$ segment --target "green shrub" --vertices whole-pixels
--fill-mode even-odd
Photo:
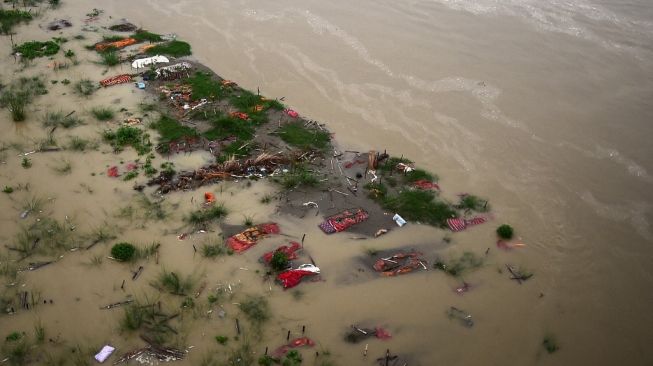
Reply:
[[[96,119],[100,121],[104,121],[111,120],[114,116],[115,112],[112,109],[103,107],[95,107],[93,108],[92,108],[91,112]]]
[[[131,260],[134,256],[136,250],[135,246],[131,244],[126,242],[122,242],[114,245],[111,250],[112,257],[119,261],[124,262]]]
[[[87,79],[83,79],[74,84],[73,88],[76,93],[81,96],[89,96],[94,93],[97,89],[97,87],[91,80]]]
[[[256,326],[260,326],[261,325],[270,318],[270,312],[269,305],[267,299],[261,296],[250,296],[240,303],[240,309],[246,316],[251,323]]]
[[[149,135],[145,133],[139,128],[128,126],[121,126],[116,131],[106,130],[103,134],[103,138],[107,141],[111,143],[115,150],[120,151],[126,146],[132,146],[137,151],[140,156],[149,153],[151,150],[151,143],[149,139]]]
[[[513,229],[510,225],[504,224],[500,226],[499,226],[496,231],[498,236],[502,239],[508,240],[512,239],[513,235],[514,234]]]
[[[443,201],[438,200],[433,192],[418,190],[404,190],[395,195],[388,195],[382,201],[382,206],[401,215],[406,220],[424,222],[434,226],[445,227],[447,219],[456,217],[456,212],[450,205]]]
[[[555,338],[551,335],[548,335],[544,337],[542,344],[543,346],[549,354],[556,352],[559,348],[559,347]]]
[[[28,59],[32,59],[40,57],[50,56],[55,54],[59,51],[60,47],[56,42],[52,41],[41,42],[39,41],[30,41],[14,47],[14,51],[21,53],[22,57]]]
[[[216,336],[215,338],[218,343],[222,345],[226,345],[228,341],[229,338],[226,336]]]
[[[289,263],[288,255],[285,253],[281,251],[276,251],[273,255],[270,262],[271,267],[276,271],[282,271],[288,268],[290,261]]]

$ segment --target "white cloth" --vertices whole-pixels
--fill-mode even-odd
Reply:
[[[310,271],[308,272],[318,273],[318,274],[320,273],[320,269],[312,264],[301,264],[297,269],[297,270]]]
[[[167,63],[170,61],[164,56],[157,55],[152,57],[142,59],[138,59],[132,62],[132,68],[136,68],[136,69],[145,67],[146,66],[152,64],[163,63]]]
[[[94,357],[99,363],[103,363],[113,352],[115,348],[108,345],[105,345]]]

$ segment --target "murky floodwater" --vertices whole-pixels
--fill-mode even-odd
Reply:
[[[642,1],[615,4],[601,1],[362,1],[114,1],[69,2],[54,14],[80,19],[94,6],[116,17],[124,17],[157,33],[173,32],[192,44],[195,57],[221,75],[272,97],[285,97],[286,103],[313,119],[327,122],[340,144],[357,149],[377,148],[414,158],[419,165],[439,174],[445,197],[471,191],[490,199],[497,221],[512,223],[528,247],[504,253],[494,247],[492,231],[498,222],[455,235],[452,244],[440,244],[444,231],[414,225],[369,242],[347,240],[346,236],[325,237],[316,229],[317,218],[300,219],[272,216],[285,227],[306,226],[295,237],[307,232],[307,247],[323,269],[325,282],[301,287],[305,297],[298,301],[273,286],[270,296],[276,320],[266,333],[271,348],[284,342],[287,328],[298,330],[302,326],[343,365],[369,365],[373,361],[362,357],[363,346],[342,343],[345,328],[355,322],[386,325],[395,333],[391,342],[370,341],[370,356],[380,356],[389,347],[423,365],[650,364],[653,360],[650,305],[653,301],[652,232],[653,176],[653,6]],[[117,327],[96,328],[113,318],[94,306],[120,300],[120,283],[126,271],[110,263],[98,268],[85,268],[89,259],[67,255],[59,265],[32,274],[29,280],[63,295],[55,310],[40,309],[43,322],[57,323],[65,335],[122,345]],[[13,184],[31,180],[36,192],[56,196],[57,213],[74,215],[87,226],[98,225],[121,204],[102,197],[131,197],[130,187],[88,175],[88,171],[101,171],[116,158],[99,152],[86,156],[72,175],[57,179],[21,169],[17,158],[2,167],[2,177]],[[424,243],[448,253],[492,251],[487,266],[465,278],[475,289],[462,297],[451,292],[457,283],[441,274],[425,273],[385,280],[357,275],[355,258],[371,246],[378,249]],[[125,232],[123,237],[144,242],[155,239],[163,242],[162,260],[167,267],[203,272],[212,284],[242,281],[244,291],[270,291],[250,270],[260,250],[218,263],[197,259],[166,225],[150,225]],[[243,214],[266,220],[274,211],[258,212],[258,199],[271,187],[254,187],[238,193],[224,198],[234,213],[229,220],[239,223]],[[198,345],[195,361],[208,350],[220,352],[211,338],[219,333],[233,333],[233,325],[214,318],[189,336],[187,344]],[[521,287],[496,270],[506,263],[522,264],[536,272],[533,279]],[[470,311],[477,324],[469,330],[447,319],[444,312],[451,305]],[[557,336],[561,350],[551,356],[544,353],[540,342],[547,332]],[[178,214],[190,210],[192,193],[172,194],[171,202],[181,204]],[[3,227],[18,221],[16,210],[7,210]],[[83,181],[99,191],[90,195],[78,186]],[[34,156],[35,164],[48,164],[48,155]],[[34,318],[23,316],[19,323],[30,329]],[[3,207],[21,206],[2,196]],[[89,281],[80,284],[73,279],[83,274]],[[68,73],[91,73],[94,69],[77,69]],[[102,128],[85,125],[89,135]],[[4,240],[14,233],[8,228]]]

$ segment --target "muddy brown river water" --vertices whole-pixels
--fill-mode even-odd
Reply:
[[[214,189],[232,212],[226,223],[239,224],[244,216],[254,215],[257,221],[276,220],[295,237],[307,234],[306,246],[323,270],[323,282],[302,285],[300,299],[259,279],[256,260],[263,249],[213,261],[200,258],[188,246],[206,240],[200,233],[181,243],[173,224],[115,218],[115,213],[135,197],[130,184],[99,175],[117,159],[106,146],[90,153],[33,154],[33,168],[23,169],[13,149],[3,154],[0,185],[30,184],[30,190],[0,196],[0,241],[10,242],[18,230],[21,201],[36,193],[50,202],[43,206],[61,220],[67,215],[83,230],[105,225],[120,226],[119,238],[141,243],[161,241],[161,266],[206,278],[210,286],[232,283],[238,292],[267,294],[274,314],[260,347],[282,345],[289,329],[298,336],[303,325],[321,353],[328,349],[337,365],[370,365],[387,350],[411,357],[409,365],[649,365],[653,363],[653,267],[653,143],[653,6],[641,0],[622,3],[581,0],[563,2],[434,0],[380,1],[126,1],[68,1],[31,25],[19,28],[18,42],[44,36],[39,24],[64,16],[78,23],[93,6],[118,19],[123,17],[156,33],[173,33],[192,44],[194,57],[222,76],[271,97],[285,97],[285,103],[309,117],[326,123],[341,147],[363,151],[372,148],[410,157],[420,166],[439,175],[445,198],[469,191],[490,199],[496,221],[453,235],[451,243],[442,242],[445,231],[414,223],[373,240],[353,240],[346,234],[326,237],[316,228],[320,218],[309,215],[303,219],[275,214],[274,206],[259,205],[259,199],[275,189],[263,181],[248,188],[239,183],[222,183]],[[40,320],[51,336],[96,349],[108,342],[123,349],[134,342],[116,326],[122,312],[98,310],[99,305],[122,300],[121,281],[130,275],[126,267],[106,260],[99,267],[88,264],[98,252],[67,253],[58,263],[27,274],[21,281],[56,302],[0,319],[0,337],[14,329],[29,331]],[[384,249],[407,245],[426,246],[445,256],[491,249],[484,267],[466,276],[473,289],[462,297],[451,290],[461,283],[433,270],[385,280],[355,270],[366,249]],[[36,116],[51,108],[86,112],[96,105],[114,105],[136,110],[143,94],[130,88],[100,90],[92,99],[76,98],[58,83],[32,107]],[[179,337],[192,348],[184,364],[197,365],[205,355],[225,353],[212,338],[219,334],[234,335],[233,323],[215,316],[197,321]],[[4,109],[0,118],[2,143],[21,143],[27,152],[32,141],[45,135],[38,120],[15,126]],[[368,358],[363,357],[364,344],[348,345],[341,338],[352,323],[385,325],[394,335],[389,341],[370,340]],[[495,247],[493,229],[504,221],[514,226],[526,247],[506,252]],[[177,221],[197,204],[201,191],[170,194],[166,201]],[[509,262],[530,268],[536,275],[521,286],[497,271]],[[103,68],[85,61],[53,78],[99,78]],[[7,37],[0,38],[3,84],[12,79],[15,68]],[[467,329],[444,315],[449,306],[460,307],[473,315],[475,326]],[[152,265],[144,271],[141,285],[128,284],[128,290],[140,298],[154,292],[146,283],[159,273]],[[175,157],[177,166],[192,168],[210,159],[198,154]],[[545,334],[555,334],[561,350],[548,355],[540,344]],[[99,139],[101,126],[94,122],[78,128],[76,135]],[[73,164],[71,175],[57,175],[51,168],[65,158]],[[49,71],[44,60],[24,72],[32,75]],[[119,155],[125,162],[136,157],[132,150]],[[305,364],[313,365],[313,351],[305,351]],[[237,305],[225,303],[227,314],[237,313]],[[69,46],[82,54],[84,42]]]

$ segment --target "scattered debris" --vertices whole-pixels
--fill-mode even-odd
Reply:
[[[391,334],[385,329],[380,327],[372,328],[360,328],[355,325],[351,325],[351,329],[347,333],[344,338],[344,340],[350,343],[357,343],[368,338],[373,337],[384,340],[391,338]]]
[[[58,19],[48,23],[47,28],[52,31],[58,30],[72,26],[72,24],[69,20],[63,19]]]
[[[114,303],[104,306],[100,307],[100,309],[111,309],[125,305],[126,305],[131,303],[135,301],[133,299],[130,299],[126,300]]]
[[[385,276],[395,276],[411,272],[419,268],[427,269],[425,263],[426,261],[422,259],[422,253],[416,252],[403,253],[402,251],[388,257],[378,259],[373,266],[374,270]]]
[[[472,327],[474,324],[474,322],[471,315],[467,313],[462,310],[452,306],[447,312],[448,317],[451,319],[457,319],[463,325],[467,327]]]
[[[522,269],[516,269],[510,265],[506,264],[506,267],[511,274],[512,275],[509,279],[515,280],[520,284],[524,281],[528,280],[529,279],[533,276],[533,274]]]
[[[132,32],[137,30],[138,28],[137,26],[129,22],[125,19],[121,19],[121,22],[116,24],[109,27],[109,30],[113,31],[122,32]]]

